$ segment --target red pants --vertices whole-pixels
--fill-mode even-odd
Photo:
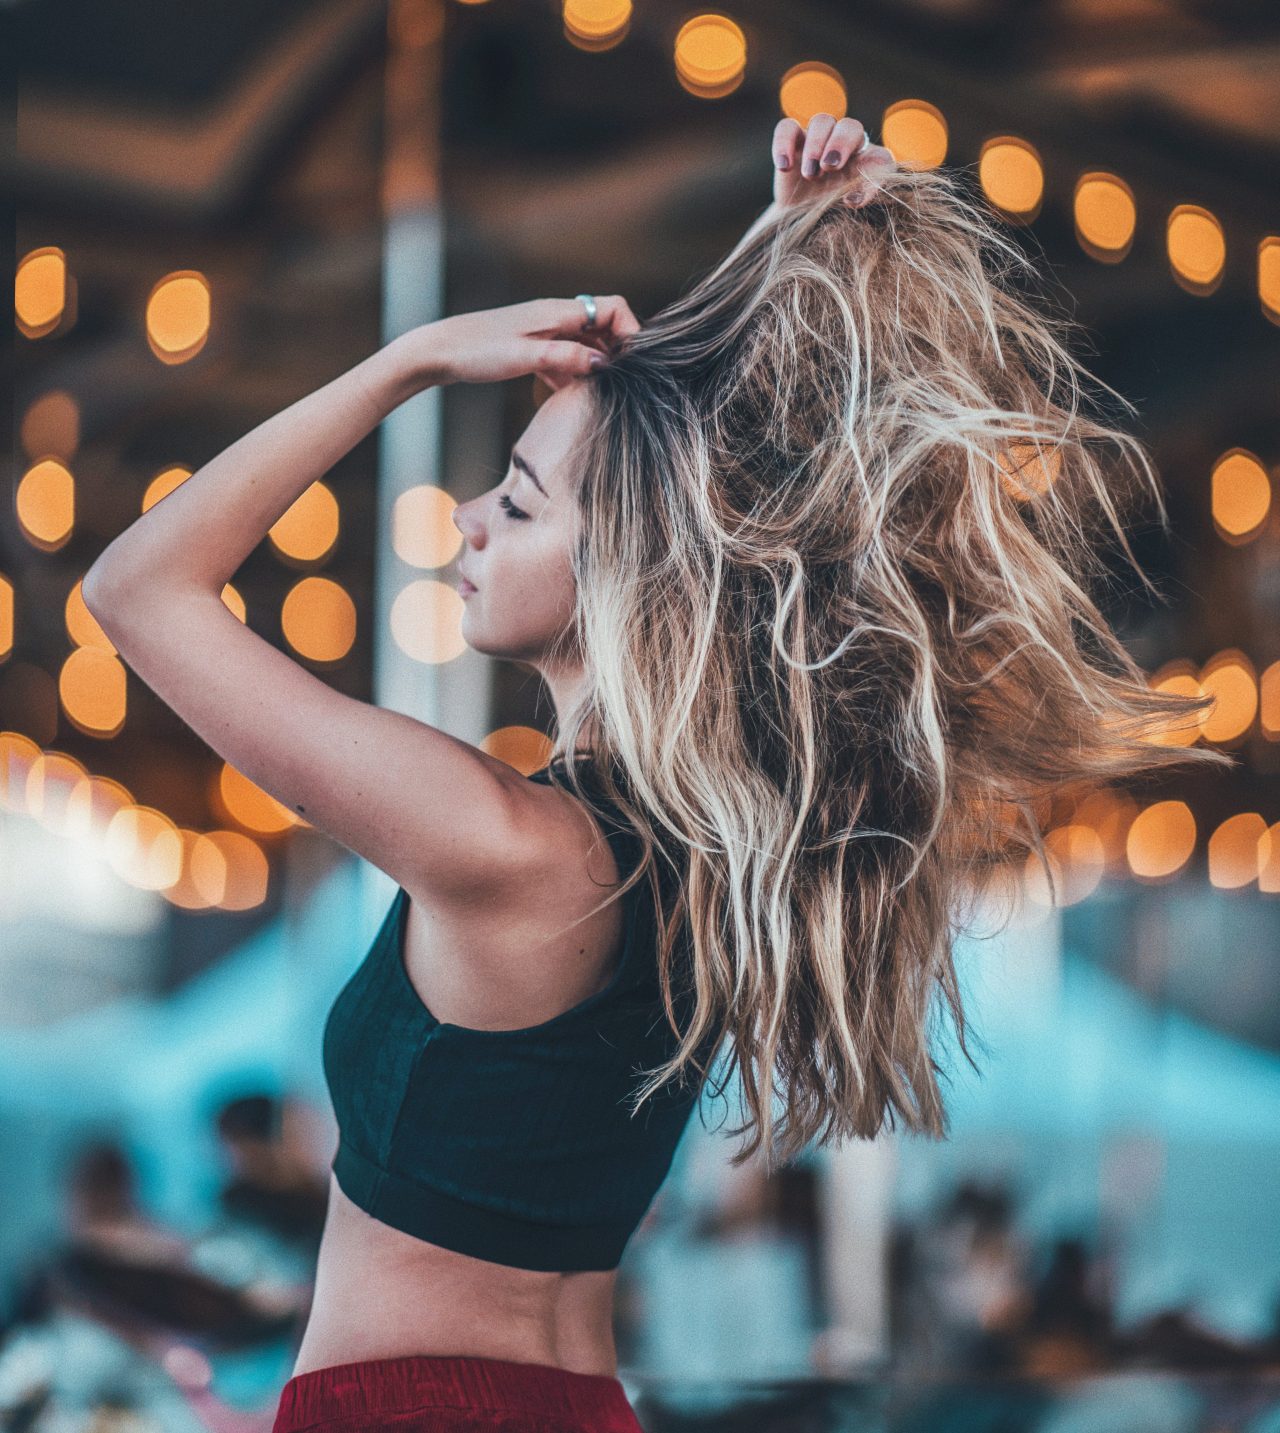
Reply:
[[[322,1367],[291,1377],[282,1390],[271,1433],[384,1433],[578,1433],[644,1433],[617,1377],[574,1372],[551,1366],[476,1356],[411,1355]]]

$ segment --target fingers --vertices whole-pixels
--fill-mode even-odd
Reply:
[[[597,319],[593,328],[607,330],[614,338],[634,334],[640,330],[641,325],[624,298],[619,294],[600,296],[594,296],[597,309]],[[585,307],[579,303],[579,308],[583,310],[584,327],[585,325]]]
[[[603,349],[607,348],[607,343],[640,332],[641,325],[623,296],[617,294],[603,295],[592,295],[596,309],[596,319],[594,325],[588,323],[586,304],[577,299],[551,299],[536,301],[541,314],[547,314],[551,322],[536,325],[531,331],[579,335],[581,343]]]
[[[786,171],[798,166],[798,155],[805,136],[805,131],[794,118],[787,117],[778,121],[773,134],[772,147],[775,168]]]
[[[812,116],[806,133],[801,160],[801,173],[803,177],[815,177],[820,171],[820,162],[828,141],[837,123],[833,116],[825,112],[818,112]]]
[[[880,181],[897,165],[892,153],[886,146],[870,144],[856,158],[856,174],[859,182],[853,190],[844,196],[842,202],[850,208],[860,208],[874,200],[881,187]]]
[[[535,342],[530,353],[529,368],[543,376],[554,389],[577,377],[586,377],[607,361],[599,352],[575,340],[550,339]]]
[[[811,194],[815,197],[835,187],[844,189],[852,182],[857,187],[842,198],[851,207],[859,207],[880,190],[879,180],[897,163],[886,146],[873,144],[863,122],[849,115],[836,120],[830,113],[818,112],[811,117],[807,131],[794,118],[784,117],[775,124],[771,144],[774,172],[774,202],[782,208]]]
[[[866,131],[862,122],[851,117],[845,117],[836,122],[829,135],[821,159],[821,169],[825,171],[838,169],[858,153],[866,136]]]
[[[833,180],[841,187],[853,180],[856,186],[842,201],[851,207],[860,207],[873,197],[880,187],[878,182],[896,163],[892,154],[885,146],[872,143],[864,123],[850,115],[837,120],[825,111],[812,115],[807,131],[794,118],[786,117],[776,123],[771,144],[775,173],[775,203],[785,204],[801,197],[800,180]],[[784,179],[782,173],[796,166],[798,157],[800,172]],[[811,193],[827,192],[831,186],[821,182]]]

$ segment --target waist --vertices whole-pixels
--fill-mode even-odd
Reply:
[[[411,1355],[468,1355],[550,1365],[571,1371],[616,1376],[617,1365],[613,1334],[613,1301],[617,1270],[563,1273],[508,1267],[437,1246],[379,1222],[349,1200],[331,1174],[328,1212],[317,1262],[314,1294],[294,1373],[356,1360]]]
[[[331,1168],[339,1188],[350,1201],[377,1221],[413,1238],[496,1265],[553,1273],[615,1270],[636,1219],[575,1222],[562,1217],[553,1221],[512,1211],[487,1199],[466,1199],[437,1187],[434,1182],[376,1164],[346,1138],[341,1136]],[[581,1152],[577,1169],[571,1169],[559,1150],[554,1153],[556,1174],[575,1188],[578,1207],[597,1198],[598,1189],[589,1194],[591,1174],[598,1173],[599,1151]],[[470,1140],[467,1158],[472,1184],[501,1183],[498,1153],[491,1149],[483,1156]],[[523,1183],[530,1177],[529,1163],[517,1167],[513,1152],[505,1153],[506,1184],[513,1185],[518,1170]],[[558,1192],[555,1201],[563,1206],[566,1201]]]

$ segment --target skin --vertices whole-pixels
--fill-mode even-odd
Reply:
[[[464,594],[463,635],[474,650],[530,664],[544,679],[560,718],[580,692],[584,668],[572,655],[558,666],[547,655],[574,615],[574,592],[569,558],[578,520],[569,457],[583,420],[593,353],[606,361],[612,342],[640,327],[623,297],[597,296],[598,326],[586,328],[584,306],[575,300],[546,299],[442,319],[397,340],[420,349],[407,361],[436,382],[490,382],[537,372],[553,389],[513,447],[535,471],[542,487],[513,462],[499,484],[455,509],[454,521],[465,540],[458,570],[476,589]],[[617,1364],[612,1325],[616,1271],[552,1273],[507,1267],[432,1245],[374,1220],[347,1199],[331,1175],[328,1213],[319,1253],[312,1307],[293,1373],[359,1360],[421,1354],[488,1356],[616,1377]],[[517,782],[532,827],[558,859],[509,905],[413,900],[405,936],[405,964],[415,988],[438,1018],[482,1028],[512,1028],[548,1019],[605,982],[622,935],[615,905],[563,936],[550,936],[600,903],[599,882],[618,878],[574,798],[533,783]],[[797,203],[840,185],[854,208],[871,196],[876,166],[893,160],[879,145],[863,148],[860,122],[818,114],[806,130],[793,120],[781,120],[772,137],[775,206]],[[482,968],[466,952],[494,953]],[[528,959],[531,938],[540,948],[536,969]]]
[[[570,626],[574,609],[574,592],[569,557],[577,526],[577,511],[566,460],[580,428],[587,402],[582,382],[570,382],[551,394],[541,405],[513,448],[533,468],[537,481],[513,460],[500,485],[456,508],[452,517],[467,543],[458,571],[474,585],[475,591],[464,590],[463,633],[468,645],[484,654],[527,662],[541,672],[559,717],[578,695],[583,675],[580,660],[557,666],[546,654],[553,637]]]

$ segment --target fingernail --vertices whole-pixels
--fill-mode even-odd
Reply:
[[[817,172],[817,162],[810,158],[806,158],[803,163],[802,170],[804,177],[813,177]]]
[[[604,357],[598,353],[591,353],[589,360],[589,367],[592,369],[598,369],[603,367],[605,363]]]
[[[837,165],[840,159],[839,151],[828,151],[822,161],[824,166],[831,167]]]
[[[781,170],[788,170],[792,164],[789,156],[785,154],[779,154],[776,158],[777,167]]]

